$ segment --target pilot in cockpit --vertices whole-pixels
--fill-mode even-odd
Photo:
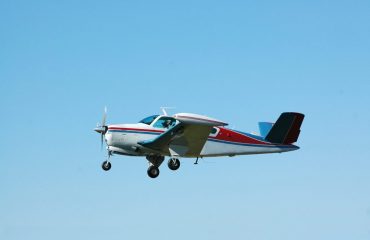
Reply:
[[[166,119],[168,120],[163,121],[162,126],[165,128],[169,128],[173,126],[173,123],[176,122],[170,119]]]

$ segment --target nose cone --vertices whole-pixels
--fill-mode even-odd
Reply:
[[[102,128],[98,127],[93,129],[95,130],[94,131],[98,133],[102,133],[104,130]]]
[[[101,134],[105,134],[107,132],[108,128],[108,126],[99,126],[101,127],[97,126],[99,127],[94,128],[94,132],[95,131]]]

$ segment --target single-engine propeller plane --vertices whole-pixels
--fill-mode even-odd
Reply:
[[[178,113],[170,117],[163,108],[163,115],[153,115],[145,118],[138,123],[132,124],[118,124],[106,125],[106,107],[101,124],[93,130],[101,134],[101,145],[106,142],[108,153],[108,159],[102,163],[103,170],[107,171],[111,169],[110,157],[114,154],[133,156],[145,156],[149,163],[149,167],[147,171],[148,176],[155,179],[160,173],[159,168],[167,155],[169,157],[168,166],[171,170],[177,170],[180,166],[180,162],[179,158],[196,158],[196,163],[198,162],[198,158],[224,156],[230,156],[254,154],[277,153],[298,150],[299,146],[293,145],[297,140],[300,133],[300,128],[304,118],[304,114],[292,112],[286,112],[282,113],[275,123],[263,122],[259,123],[260,134],[252,134],[226,128],[228,124],[222,121],[216,119],[201,115],[189,113]]]

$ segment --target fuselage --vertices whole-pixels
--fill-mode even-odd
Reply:
[[[274,144],[264,140],[264,138],[260,136],[229,129],[224,127],[213,127],[211,132],[199,156],[187,155],[182,157],[205,157],[228,156],[269,153],[277,153],[291,151],[299,149],[299,147],[291,144]],[[143,149],[137,142],[154,139],[161,134],[173,126],[177,124],[175,119],[172,120],[171,117],[155,115],[142,120],[141,122],[134,124],[123,124],[109,125],[105,137],[109,150],[114,153],[126,155],[141,156],[151,154],[157,154],[165,156],[169,156],[168,152],[159,153],[157,152],[152,152],[148,149]]]

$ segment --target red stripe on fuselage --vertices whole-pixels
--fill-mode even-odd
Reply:
[[[213,139],[220,140],[237,143],[254,144],[258,144],[271,145],[270,143],[259,140],[240,133],[231,130],[226,128],[220,127],[219,128],[220,130],[216,137],[209,137],[207,138]],[[163,133],[166,131],[160,130],[148,129],[132,128],[114,127],[110,127],[107,129],[112,130],[116,130],[133,131],[144,132],[142,133],[148,132]]]
[[[161,130],[147,129],[131,128],[114,127],[109,127],[108,130],[119,130],[132,131],[136,131],[151,132],[163,133],[165,131]]]
[[[225,128],[219,127],[220,130],[216,137],[211,137],[209,138],[220,140],[228,141],[238,143],[255,144],[259,144],[270,145],[270,143],[256,139],[246,135]]]

